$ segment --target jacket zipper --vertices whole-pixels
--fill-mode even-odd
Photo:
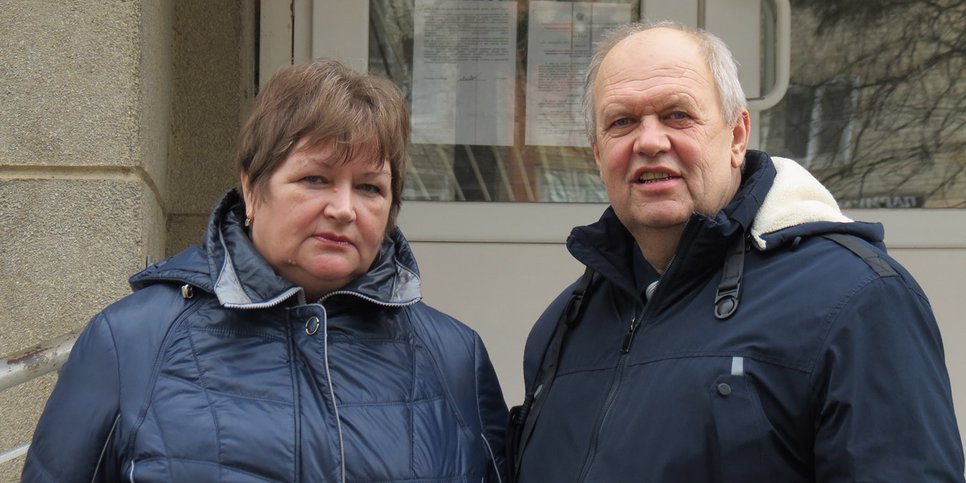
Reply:
[[[299,373],[297,357],[301,358],[295,341],[296,333],[293,325],[289,322],[288,327],[288,339],[291,363],[290,364],[290,375],[293,391],[293,400],[295,403],[293,406],[293,415],[294,421],[296,450],[294,454],[295,461],[293,470],[295,483],[298,483],[301,479],[301,465],[302,453],[301,448],[302,432],[300,412],[302,398],[300,389],[298,371]],[[306,364],[306,370],[311,372],[311,370]]]
[[[634,318],[629,326],[627,331],[624,336],[621,348],[621,354],[627,354],[629,351],[637,329],[640,324],[640,318]]]
[[[623,372],[626,365],[627,354],[634,336],[643,316],[644,310],[639,311],[640,315],[633,317],[621,345],[619,357],[605,402],[595,425],[592,437],[584,463],[577,481],[585,481],[589,473],[595,458],[603,426],[615,401],[623,380]]]
[[[249,310],[271,308],[279,305],[285,302],[294,295],[299,294],[298,305],[305,305],[303,289],[297,287],[293,287],[278,295],[272,299],[264,302],[241,304],[227,303],[222,305],[225,307],[235,309],[244,309]]]
[[[339,445],[340,482],[345,483],[346,477],[345,446],[340,414],[337,401],[334,392],[329,365],[328,331],[327,330],[328,316],[326,312],[323,318],[324,322],[320,329],[323,335],[323,344],[324,356],[323,360],[325,373],[328,389],[328,397],[332,402],[337,430]],[[335,295],[351,295],[380,306],[387,307],[403,307],[416,303],[419,299],[398,303],[383,302],[363,295],[354,291],[341,290],[332,292],[319,299],[316,304],[321,305],[327,299]],[[305,363],[306,369],[311,371],[309,364]],[[306,335],[310,337],[314,336],[314,333]],[[304,302],[300,294],[300,302]],[[312,380],[315,380],[313,375]]]
[[[320,399],[329,399],[332,403],[339,444],[338,452],[339,456],[340,482],[345,483],[346,479],[345,450],[343,433],[340,415],[337,401],[335,397],[329,366],[329,354],[327,324],[328,320],[328,314],[324,312],[323,317],[324,322],[320,329],[323,335],[323,349],[324,353],[323,362],[326,384],[328,388],[327,394],[322,394],[322,390],[317,385],[313,384],[314,389],[319,392]],[[308,362],[303,362],[305,369],[309,374],[309,380],[313,381],[317,380]],[[290,329],[293,333],[292,345],[293,351],[297,350],[294,338],[302,334],[294,335],[295,329],[290,323]],[[301,439],[301,426],[297,425],[299,436]],[[301,458],[301,453],[297,452],[297,458]],[[309,337],[314,337],[314,334],[305,334]],[[296,470],[298,476],[299,468],[297,465]],[[298,356],[304,360],[304,356]],[[297,381],[293,381],[297,387]],[[301,401],[300,397],[297,401]]]
[[[603,424],[616,398],[617,393],[622,381],[622,376],[626,359],[625,354],[621,354],[611,382],[609,391],[602,410],[595,424],[592,439],[582,468],[580,472],[580,476],[576,481],[585,481],[595,458]]]
[[[579,477],[577,481],[585,481],[591,469],[604,424],[616,399],[617,393],[622,384],[623,372],[626,365],[626,359],[638,329],[641,324],[654,309],[657,305],[651,301],[659,299],[658,295],[662,292],[663,285],[659,283],[651,299],[647,299],[644,306],[631,321],[621,343],[619,358],[607,397],[594,428],[592,439]],[[681,240],[692,239],[695,224],[689,221],[685,227],[685,231],[682,235]],[[678,258],[676,252],[666,268],[662,278],[669,278],[673,269],[678,265],[674,262]],[[677,251],[681,251],[680,242]]]
[[[345,483],[346,477],[345,448],[341,420],[337,401],[334,392],[334,386],[332,382],[329,366],[329,354],[327,326],[328,318],[327,312],[325,315],[325,322],[322,328],[323,334],[324,361],[325,375],[334,411],[339,443],[340,473],[340,482]]]
[[[651,311],[649,308],[657,305],[650,302],[653,299],[657,299],[657,295],[662,291],[661,279],[659,279],[653,292],[645,302],[644,308],[639,313],[639,315],[632,320],[624,337],[621,348],[621,353],[625,354],[629,352],[637,331],[642,322]],[[677,255],[674,255],[665,270],[664,277],[669,274],[672,266]]]
[[[414,304],[421,299],[418,298],[403,302],[384,302],[364,295],[358,292],[347,290],[339,290],[337,291],[331,292],[319,299],[318,303],[320,304],[335,295],[351,295],[366,301],[382,307],[387,307],[391,308],[408,306]]]

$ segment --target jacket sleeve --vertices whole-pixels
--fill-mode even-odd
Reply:
[[[119,384],[117,356],[111,331],[103,315],[97,315],[80,335],[59,375],[58,380],[42,414],[30,445],[22,475],[22,482],[74,482],[111,481],[104,477],[105,469],[100,459],[110,451],[108,443],[118,412]],[[95,475],[100,461],[102,465]]]
[[[508,411],[496,373],[483,343],[478,334],[475,338],[476,354],[475,359],[478,399],[480,420],[483,436],[493,464],[488,478],[489,482],[507,482],[507,470],[505,454],[506,425],[508,420]]]
[[[814,447],[816,479],[821,482],[858,481],[903,481],[962,482],[964,477],[963,449],[954,413],[950,386],[939,330],[926,297],[908,275],[872,279],[848,296],[830,322],[825,349],[817,364],[813,382],[818,409]]]

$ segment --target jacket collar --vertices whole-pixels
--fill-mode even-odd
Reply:
[[[881,224],[854,222],[843,215],[831,195],[810,173],[793,161],[781,158],[774,160],[764,152],[750,150],[746,153],[742,184],[732,201],[714,217],[694,213],[688,221],[676,251],[674,261],[663,278],[683,283],[687,280],[701,280],[707,272],[719,269],[733,238],[749,234],[758,250],[775,250],[794,241],[796,237],[816,236],[832,232],[853,234],[874,242],[881,239]],[[636,242],[617,217],[611,206],[595,224],[574,228],[567,242],[568,248],[575,258],[630,293],[637,292],[632,266],[633,250],[638,250]],[[647,267],[654,279],[659,278],[653,268]]]
[[[750,152],[746,157],[742,184],[732,201],[713,218],[700,214],[693,214],[687,223],[666,278],[675,273],[692,276],[716,267],[724,256],[729,238],[737,236],[751,226],[758,208],[770,189],[774,174],[774,168],[764,153]],[[617,217],[612,207],[608,207],[597,223],[575,228],[568,239],[568,248],[577,259],[603,276],[630,293],[637,293],[632,264],[634,251],[640,249],[633,237]],[[647,270],[655,281],[660,276],[648,265]]]
[[[842,233],[855,235],[874,244],[882,245],[883,231],[881,224],[875,223],[856,222],[844,215],[830,192],[804,168],[796,162],[787,158],[773,157],[772,160],[775,172],[773,185],[762,202],[750,230],[750,237],[756,248],[765,251],[777,248],[798,238],[829,233]]]
[[[305,302],[302,289],[277,274],[253,245],[244,227],[245,209],[240,193],[233,188],[224,195],[210,215],[202,246],[189,249],[181,254],[159,263],[132,277],[131,282],[134,289],[160,281],[180,281],[194,285],[214,294],[222,305],[233,308],[259,308],[277,305],[297,295],[300,304]],[[421,299],[421,294],[418,268],[408,243],[397,227],[386,238],[374,263],[368,272],[338,291],[328,294],[324,299],[338,295],[351,295],[376,304],[392,306],[408,305]]]

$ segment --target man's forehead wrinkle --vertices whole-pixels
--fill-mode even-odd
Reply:
[[[647,70],[643,78],[640,71],[625,63],[623,68],[612,64],[604,67],[599,84],[598,100],[603,102],[605,106],[614,100],[609,97],[618,97],[635,94],[653,89],[658,89],[656,97],[648,100],[648,104],[667,104],[670,98],[679,101],[687,97],[689,104],[696,104],[702,90],[709,89],[717,97],[717,89],[708,68],[702,63],[678,61],[673,63],[657,65]],[[677,90],[672,93],[660,93],[670,87]]]
[[[608,105],[612,103],[620,103],[629,99],[648,105],[686,104],[697,104],[700,88],[688,84],[678,77],[674,77],[657,85],[648,82],[636,81],[632,79],[626,82],[606,86],[601,99],[603,105]],[[639,98],[641,93],[649,94],[652,90],[654,95],[647,95],[643,101]],[[667,86],[677,85],[674,89],[667,89]]]
[[[633,58],[628,58],[620,65],[615,65],[617,58],[606,59],[599,73],[599,83],[608,84],[623,81],[643,81],[652,80],[659,77],[685,77],[699,81],[703,84],[712,85],[710,68],[702,62],[696,62],[680,59],[669,62],[646,61],[645,64],[651,64],[643,76],[638,67],[641,64],[634,64],[626,61],[633,61]]]

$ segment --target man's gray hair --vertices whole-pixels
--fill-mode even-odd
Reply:
[[[731,51],[720,38],[704,30],[677,22],[669,21],[652,22],[643,21],[624,25],[606,33],[597,44],[585,77],[585,87],[582,99],[582,106],[585,119],[585,129],[591,146],[596,144],[596,118],[594,107],[593,91],[595,87],[597,74],[605,57],[618,43],[638,33],[658,28],[664,28],[681,31],[690,35],[697,41],[709,68],[718,91],[722,116],[731,126],[740,119],[741,112],[747,109],[747,103],[737,74],[737,64]]]

